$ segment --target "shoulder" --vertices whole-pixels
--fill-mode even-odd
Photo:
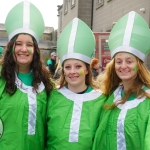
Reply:
[[[49,59],[48,61],[47,59],[47,65],[53,64],[51,63],[53,62]]]

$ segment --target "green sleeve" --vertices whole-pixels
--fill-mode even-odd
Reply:
[[[146,131],[145,139],[144,146],[144,150],[150,150],[150,114],[149,117]]]

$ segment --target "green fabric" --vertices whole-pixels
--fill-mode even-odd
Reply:
[[[127,110],[127,113],[125,117],[124,124],[124,131],[125,138],[126,150],[149,150],[150,148],[150,141],[149,143],[150,135],[150,99],[148,98],[144,99],[144,101],[140,103],[135,107]],[[111,110],[107,110],[103,109],[101,115],[100,119],[101,121],[96,133],[94,144],[92,150],[120,150],[118,149],[117,148],[117,129],[118,117],[121,112],[121,108],[115,108]],[[111,94],[108,99],[106,103],[110,105],[113,104],[114,96],[114,94]],[[126,101],[129,102],[133,102],[134,100],[130,101]],[[138,99],[139,101],[142,99]]]
[[[77,18],[74,18],[63,30],[59,37],[57,44],[57,52],[59,57],[61,61],[61,63],[67,59],[78,59],[90,64],[90,62],[94,52],[96,41],[95,43],[95,38],[93,33],[89,26],[81,20]]]
[[[88,88],[85,93],[88,93],[92,91],[94,89],[90,86],[88,86]]]
[[[0,118],[2,119],[4,127],[4,131],[2,136],[0,140],[0,150],[45,150],[44,146],[45,140],[45,133],[46,123],[45,125],[46,118],[45,120],[46,108],[47,100],[46,91],[44,90],[40,93],[36,95],[37,105],[36,119],[35,134],[29,135],[28,132],[28,117],[29,111],[28,94],[24,93],[19,89],[18,88],[15,94],[11,96],[6,93],[4,89],[5,88],[5,84],[4,80],[0,77]]]
[[[52,65],[52,61],[50,59],[47,61],[47,65],[51,65],[50,64]]]
[[[48,125],[47,123],[48,129],[48,133],[47,137],[48,139],[47,146],[47,150],[91,150],[94,138],[95,133],[98,125],[100,113],[101,113],[101,108],[106,98],[103,94],[97,98],[93,100],[83,102],[80,122],[79,133],[78,142],[69,142],[69,137],[70,125],[74,103],[72,100],[68,99],[58,91],[54,89],[51,93],[51,95],[48,100],[48,112],[47,116]],[[84,94],[81,94],[75,94],[71,96],[74,97],[78,96],[77,97]]]
[[[44,20],[41,13],[38,9],[37,7],[36,7],[31,3],[27,1],[23,1],[15,5],[9,12],[6,18],[5,23],[5,28],[9,36],[9,40],[14,36],[17,34],[22,33],[27,33],[33,36],[37,41],[37,43],[42,35],[43,35],[45,26],[44,24]]]
[[[0,47],[0,56],[4,56],[3,55],[4,48],[2,47]]]
[[[24,84],[28,86],[32,86],[33,76],[33,72],[32,71],[26,74],[19,73],[17,74],[19,79],[21,79],[21,80]]]
[[[147,22],[137,13],[133,11],[131,11],[118,20],[111,31],[108,41],[109,49],[110,47],[111,56],[114,57],[116,53],[121,52],[128,52],[136,56],[142,60],[143,61],[145,60],[143,59],[147,56],[150,50],[150,31]],[[141,53],[145,56],[145,57],[141,56]],[[136,49],[138,51],[136,51],[132,49]],[[129,28],[132,27],[131,29]],[[138,52],[142,52],[140,53]]]

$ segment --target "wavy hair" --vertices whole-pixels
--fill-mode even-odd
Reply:
[[[145,91],[141,89],[143,85],[148,86],[146,87],[150,88],[150,72],[144,64],[140,59],[136,57],[137,65],[137,75],[134,81],[132,86],[128,91],[124,91],[124,96],[121,101],[116,104],[114,104],[111,106],[106,106],[105,104],[105,108],[111,109],[116,107],[117,105],[125,103],[130,96],[131,95],[137,95],[139,99],[140,98],[144,96],[150,98],[150,94],[146,93]],[[98,76],[97,81],[100,84],[100,88],[107,96],[111,94],[118,86],[122,84],[122,83],[121,79],[117,76],[115,69],[115,61],[113,58],[107,65],[105,70],[102,74]]]
[[[17,38],[20,35],[16,35],[11,39],[7,45],[6,49],[5,50],[4,56],[1,62],[2,67],[1,72],[1,77],[5,80],[6,84],[5,91],[11,95],[12,95],[15,93],[17,88],[15,82],[15,71],[18,72],[19,72],[19,67],[16,63],[14,60],[13,55],[13,46],[15,46],[15,42]],[[32,38],[34,45],[34,51],[33,60],[32,60],[30,68],[33,72],[33,76],[34,76],[32,84],[34,90],[37,92],[38,86],[42,81],[44,85],[47,95],[49,95],[52,88],[53,87],[51,82],[50,79],[51,76],[49,72],[46,68],[42,60],[39,48],[38,49],[38,45],[35,39],[32,36]],[[15,70],[16,66],[17,65],[17,70]]]

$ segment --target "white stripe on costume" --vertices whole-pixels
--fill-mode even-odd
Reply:
[[[30,135],[35,134],[36,120],[37,105],[36,96],[37,93],[34,90],[33,92],[33,87],[31,86],[27,86],[23,83],[22,83],[20,79],[19,80],[16,74],[16,80],[15,82],[17,86],[17,88],[19,88],[22,92],[27,94],[28,96],[29,109],[28,122],[28,134]],[[38,87],[38,93],[42,92],[44,89],[45,88],[43,83],[41,83]]]
[[[124,35],[123,44],[124,45],[125,45],[129,46],[130,44],[131,36],[133,28],[135,15],[135,12],[131,11],[133,12],[130,12],[128,18],[126,27]]]
[[[117,150],[126,150],[126,145],[124,131],[124,124],[126,116],[128,110],[136,107],[147,98],[145,97],[143,97],[139,99],[137,98],[135,98],[135,99],[131,101],[127,101],[123,104],[119,104],[117,107],[121,110],[118,118],[117,125]],[[122,97],[121,99],[121,93],[123,86],[119,86],[114,92],[114,96],[115,98],[113,102],[121,101]],[[148,89],[146,92],[150,93],[150,92]]]
[[[73,52],[74,48],[74,47],[76,36],[78,24],[78,19],[76,18],[73,20],[71,32],[69,40],[68,49],[68,53]]]
[[[72,92],[66,88],[65,87],[60,89],[59,88],[59,92],[65,96],[65,97],[74,102],[73,109],[73,110],[71,121],[70,128],[69,138],[69,142],[78,142],[79,133],[80,123],[81,116],[82,112],[82,108],[83,102],[87,101],[91,101],[99,97],[102,93],[102,92],[98,90],[96,91],[97,90],[92,90],[91,92],[83,94],[77,94],[73,92]]]
[[[23,28],[27,28],[28,30],[30,23],[30,3],[28,1],[24,1],[24,5],[23,14]]]

